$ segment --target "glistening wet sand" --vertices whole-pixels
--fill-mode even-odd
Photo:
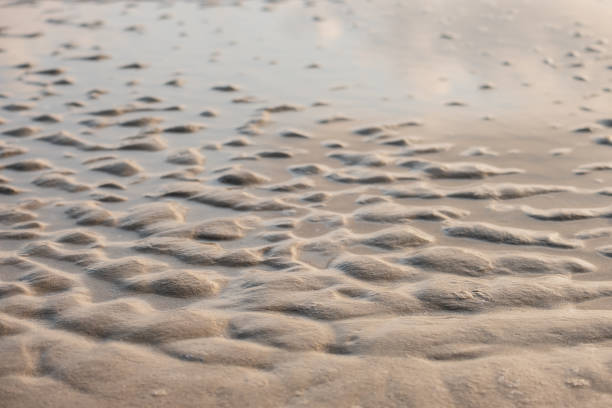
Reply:
[[[612,407],[612,150],[610,105],[612,84],[612,6],[600,1],[337,1],[0,2],[0,407]]]

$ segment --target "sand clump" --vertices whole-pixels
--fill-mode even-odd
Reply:
[[[141,171],[141,167],[133,161],[125,160],[118,160],[110,163],[103,164],[92,168],[93,172],[94,171],[102,172],[121,177],[129,177],[139,173]]]

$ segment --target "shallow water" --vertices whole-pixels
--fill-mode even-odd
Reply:
[[[380,1],[110,2],[0,2],[0,357],[0,399],[6,406],[260,406],[420,406],[424,407],[611,406],[612,392],[611,244],[612,144],[609,134],[611,7],[604,1]]]

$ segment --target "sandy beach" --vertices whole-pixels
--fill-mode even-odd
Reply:
[[[0,0],[0,407],[455,407],[612,407],[612,128],[612,2],[600,0],[478,0],[60,1]]]

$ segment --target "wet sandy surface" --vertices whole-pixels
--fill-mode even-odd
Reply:
[[[434,1],[110,2],[0,2],[0,406],[321,407],[608,407],[612,405],[612,182],[610,5],[600,1]]]

